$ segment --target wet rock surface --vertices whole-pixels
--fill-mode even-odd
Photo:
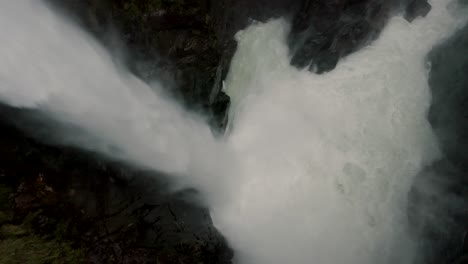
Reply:
[[[170,186],[165,175],[136,169],[122,164],[106,160],[93,153],[85,152],[71,148],[49,146],[39,143],[3,121],[0,126],[0,194],[2,201],[0,213],[0,228],[4,234],[0,237],[0,252],[16,250],[22,254],[30,254],[30,259],[42,255],[46,262],[23,262],[27,263],[230,263],[232,252],[222,235],[214,228],[207,209],[197,203],[197,193],[193,190],[183,190],[176,192],[170,192]],[[23,114],[17,110],[1,106],[1,120],[9,120],[11,116],[19,117]],[[10,259],[3,255],[2,259],[6,261]],[[30,245],[24,249],[21,245]]]
[[[468,27],[467,25],[446,42],[436,48],[428,55],[427,59],[431,66],[429,82],[432,93],[432,103],[429,111],[428,118],[439,140],[445,158],[433,164],[418,176],[409,197],[410,203],[409,214],[415,228],[425,238],[421,246],[422,251],[426,254],[424,263],[468,263],[468,243],[466,235],[468,231],[468,155],[467,149],[468,145],[468,58]]]
[[[50,0],[54,7],[61,9],[66,15],[71,17],[100,40],[111,50],[118,50],[122,52],[116,56],[123,57],[124,63],[136,74],[148,82],[155,81],[162,82],[172,96],[179,100],[188,108],[202,113],[208,116],[213,120],[222,120],[226,117],[229,101],[226,101],[226,95],[221,91],[222,81],[226,75],[230,59],[223,53],[231,43],[227,43],[223,37],[224,7],[221,3],[200,0],[196,1],[154,0],[131,1],[117,0],[90,0],[86,1],[76,0]],[[224,130],[223,124],[217,123],[215,127]]]
[[[407,20],[411,21],[420,16],[424,16],[430,11],[430,6],[426,0],[415,0],[403,1],[389,0],[385,1],[379,0],[347,0],[325,1],[304,0],[298,13],[294,16],[289,41],[292,57],[291,64],[299,68],[307,68],[317,73],[322,73],[334,69],[339,59],[361,48],[377,38],[389,17],[396,12],[402,12]]]
[[[209,115],[215,126],[224,129],[224,124],[214,121],[225,119],[229,102],[222,90],[222,82],[225,78],[229,69],[229,65],[236,48],[235,33],[246,27],[253,21],[266,21],[273,18],[283,17],[291,22],[291,32],[288,39],[292,57],[291,64],[301,68],[307,67],[311,70],[320,73],[332,70],[340,58],[364,46],[377,37],[389,16],[396,12],[403,12],[409,21],[429,13],[430,7],[426,0],[336,0],[332,1],[314,0],[252,0],[199,0],[195,1],[181,0],[150,0],[134,1],[112,0],[48,0],[66,12],[65,14],[72,17],[112,49],[119,47],[127,53],[127,63],[133,71],[147,81],[158,80],[166,84],[172,94],[188,107]]]

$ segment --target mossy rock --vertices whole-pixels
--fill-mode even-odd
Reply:
[[[32,224],[35,220],[43,211],[39,210],[28,214],[20,225],[8,224],[12,221],[13,211],[0,211],[0,264],[39,264],[84,263],[85,261],[84,249],[74,249],[71,242],[64,239],[64,231],[67,227],[66,222],[62,221],[57,224],[55,232],[48,236],[42,236],[35,234]]]
[[[11,211],[0,211],[0,225],[2,225],[6,223],[11,222],[13,218],[13,212]]]
[[[9,238],[14,237],[18,237],[23,236],[28,234],[29,232],[26,227],[8,224],[5,224],[0,227],[0,235],[3,237]]]
[[[9,209],[10,205],[9,200],[10,195],[13,191],[14,190],[10,187],[2,184],[0,184],[0,210],[4,210]]]
[[[41,211],[29,214],[21,225],[6,224],[0,225],[0,264],[38,264],[81,263],[85,263],[85,255],[81,249],[75,249],[71,246],[71,242],[64,240],[60,234],[55,234],[51,238],[41,236],[34,234],[30,221],[33,221]],[[62,230],[58,227],[57,233]]]
[[[70,244],[61,242],[60,241],[50,240],[49,241],[34,235],[33,235],[16,238],[10,238],[0,241],[0,264],[43,264],[47,263],[51,264],[74,263],[84,263],[85,261],[83,252],[78,249],[73,249]]]

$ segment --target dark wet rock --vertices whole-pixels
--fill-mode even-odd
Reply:
[[[150,82],[154,80],[162,81],[170,93],[188,108],[207,114],[211,113],[215,104],[220,100],[224,102],[227,97],[221,90],[221,81],[225,78],[230,59],[225,60],[223,55],[229,43],[224,37],[224,14],[223,7],[204,0],[191,1],[153,0],[132,1],[114,0],[90,0],[86,1],[76,0],[49,0],[71,16],[106,45],[114,50],[118,48],[122,49],[126,55],[125,62],[131,70],[145,80]],[[224,115],[223,112],[215,115]],[[224,109],[217,107],[220,111]]]
[[[415,18],[420,17],[424,17],[429,13],[431,9],[431,5],[426,1],[428,0],[412,0],[408,5],[406,9],[405,15],[405,19],[409,21],[413,21]]]
[[[307,67],[311,70],[320,73],[332,70],[336,65],[339,59],[359,49],[378,37],[386,22],[390,16],[397,12],[404,13],[407,20],[411,21],[419,16],[424,16],[429,12],[431,7],[426,0],[335,0],[331,1],[317,0],[296,0],[290,1],[278,0],[274,1],[258,0],[251,1],[233,0],[230,4],[226,4],[227,13],[234,15],[228,17],[229,21],[224,28],[227,39],[232,41],[232,36],[239,30],[247,26],[251,20],[266,21],[271,18],[282,17],[291,22],[291,29],[288,39],[289,48],[292,56],[291,64],[299,68]],[[232,52],[228,51],[231,56]]]
[[[441,45],[433,49],[427,59],[428,65],[431,65],[429,81],[432,93],[432,103],[429,111],[428,118],[440,143],[444,158],[429,167],[417,177],[409,197],[410,206],[408,210],[412,226],[417,232],[425,238],[420,245],[425,258],[423,263],[436,264],[445,264],[466,263],[468,254],[466,236],[468,229],[468,156],[468,104],[468,56],[462,56],[468,53],[468,26],[466,26]]]
[[[229,65],[236,48],[234,33],[248,26],[252,21],[266,21],[272,18],[283,17],[291,22],[291,30],[288,40],[292,57],[291,64],[299,68],[307,67],[319,73],[331,70],[335,67],[339,59],[364,46],[377,37],[391,13],[401,11],[409,21],[418,16],[424,16],[431,9],[426,0],[336,0],[332,1],[316,0],[189,0],[150,0],[134,1],[112,0],[49,0],[61,7],[65,7],[83,26],[111,48],[121,47],[128,52],[127,63],[132,70],[144,79],[150,81],[156,79],[166,84],[172,94],[188,107],[212,116],[212,111],[226,111],[219,104],[225,104],[226,96],[221,90],[222,82],[225,78],[229,69]],[[223,116],[227,113],[216,112],[214,116]],[[221,119],[214,118],[209,122],[214,124]],[[222,123],[214,127],[225,127]]]
[[[212,112],[213,118],[212,117],[213,122],[212,126],[217,126],[217,131],[224,131],[227,125],[228,121],[228,110],[230,106],[230,98],[226,95],[223,93],[217,101],[213,104],[212,108]]]
[[[455,36],[445,43],[432,51],[428,58],[431,68],[429,83],[431,87],[432,95],[432,104],[430,108],[428,117],[440,140],[444,152],[447,157],[457,163],[463,163],[468,164],[468,147],[468,74],[468,56],[463,56],[468,54],[468,27],[464,26]]]
[[[158,263],[231,263],[232,252],[224,238],[214,227],[206,207],[196,203],[199,199],[195,190],[172,191],[166,175],[142,170],[104,159],[95,154],[64,147],[53,147],[39,143],[33,138],[25,136],[22,132],[5,123],[12,116],[19,118],[24,116],[17,110],[1,106],[0,141],[0,202],[2,202],[0,225],[8,228],[10,234],[15,230],[23,232],[22,227],[26,221],[31,230],[27,234],[36,248],[41,246],[36,243],[55,243],[59,237],[83,253],[88,263]],[[10,244],[0,244],[0,251],[5,246],[14,246],[13,239]],[[45,237],[47,242],[32,239],[37,237]],[[19,233],[14,233],[15,239],[22,237]],[[4,205],[6,200],[9,204],[9,211]]]
[[[430,6],[426,0],[398,1],[363,0],[348,0],[324,1],[304,0],[299,11],[294,17],[289,38],[289,44],[292,56],[291,64],[299,68],[307,67],[314,72],[321,73],[334,69],[339,59],[359,49],[378,37],[389,16],[401,9],[405,14],[405,18],[410,21],[419,16],[425,16],[430,10]]]
[[[464,239],[463,244],[460,251],[462,256],[456,260],[453,264],[468,264],[468,233],[465,233],[465,235]]]

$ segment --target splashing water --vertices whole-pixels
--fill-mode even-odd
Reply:
[[[171,174],[182,184],[198,188],[208,197],[213,192],[218,192],[217,199],[226,195],[229,190],[221,188],[232,185],[226,182],[229,178],[219,176],[229,164],[222,163],[233,159],[223,158],[229,154],[225,147],[215,141],[208,126],[199,118],[186,112],[180,107],[163,96],[161,87],[156,84],[150,87],[129,73],[117,68],[108,53],[90,37],[56,15],[42,1],[32,0],[20,0],[16,1],[0,0],[0,24],[4,28],[0,52],[0,101],[12,106],[37,109],[56,120],[79,127],[94,137],[78,133],[61,135],[59,142],[97,151],[107,155]]]
[[[215,221],[237,250],[240,263],[264,264],[273,263],[317,264],[412,263],[414,250],[406,225],[406,198],[414,176],[439,155],[437,144],[426,117],[430,101],[430,92],[427,82],[428,68],[423,59],[434,45],[450,35],[461,21],[453,18],[446,9],[447,1],[433,1],[433,11],[425,18],[409,23],[400,17],[393,17],[378,40],[368,47],[344,59],[333,72],[322,75],[316,75],[290,67],[286,43],[288,25],[279,20],[253,26],[237,34],[239,44],[225,87],[232,100],[229,142],[242,159],[242,187],[236,201],[214,216]]]
[[[37,109],[56,121],[72,124],[85,130],[92,138],[79,133],[62,135],[61,142],[100,152],[113,157],[172,174],[178,181],[201,190],[205,195],[216,224],[227,237],[236,251],[237,261],[244,264],[337,264],[412,263],[414,256],[413,242],[406,229],[406,196],[415,174],[439,155],[435,138],[426,119],[430,96],[427,80],[428,68],[423,59],[431,47],[449,36],[464,20],[452,17],[446,8],[449,1],[433,1],[433,9],[429,15],[410,24],[398,16],[393,18],[378,40],[368,47],[344,59],[333,72],[321,76],[289,67],[286,42],[287,24],[281,20],[251,26],[237,35],[239,45],[225,86],[233,101],[229,130],[225,138],[216,141],[204,123],[163,96],[160,87],[147,85],[130,74],[118,69],[103,48],[77,29],[55,15],[39,0],[0,0],[0,24],[4,29],[0,52],[0,101],[15,107]]]

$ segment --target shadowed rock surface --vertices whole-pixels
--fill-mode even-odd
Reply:
[[[29,254],[31,259],[43,255],[45,260],[31,263],[230,263],[232,253],[223,237],[213,226],[207,209],[197,203],[197,193],[193,190],[184,190],[177,192],[171,192],[165,176],[153,172],[143,171],[101,158],[96,154],[65,147],[52,147],[37,142],[34,138],[28,137],[5,121],[13,117],[27,120],[27,116],[32,114],[1,106],[0,117],[0,170],[0,192],[2,207],[0,211],[0,229],[4,230],[0,239],[0,252],[15,250],[22,254]],[[13,263],[14,257],[8,258],[4,255],[0,259],[0,263]],[[62,244],[68,246],[67,251],[60,250]],[[40,247],[49,246],[43,252]],[[28,242],[31,246],[20,247]],[[36,124],[38,129],[43,129],[40,124]]]
[[[433,264],[468,263],[468,250],[466,236],[468,229],[468,93],[468,28],[467,25],[445,43],[434,49],[428,56],[431,67],[429,82],[432,93],[432,102],[428,116],[430,122],[439,139],[442,150],[445,157],[432,165],[419,175],[410,194],[411,205],[409,209],[410,219],[425,219],[424,223],[420,221],[413,222],[413,226],[426,238],[421,245],[422,249],[426,254],[425,263]]]
[[[57,6],[65,9],[67,14],[73,16],[84,27],[100,39],[105,45],[115,49],[116,45],[128,53],[127,63],[131,69],[145,80],[150,81],[156,79],[167,84],[173,95],[181,100],[188,108],[203,112],[210,117],[212,126],[222,131],[226,125],[229,102],[228,98],[222,91],[222,82],[225,78],[229,69],[229,65],[236,48],[234,34],[249,25],[253,20],[260,21],[281,17],[291,21],[291,32],[288,40],[292,56],[291,63],[300,68],[308,67],[319,73],[333,69],[340,58],[360,48],[376,38],[384,26],[387,19],[393,12],[404,12],[408,21],[428,13],[431,7],[426,0],[288,0],[131,0],[49,0]]]
[[[344,0],[326,1],[304,0],[300,9],[293,19],[291,32],[289,38],[289,45],[291,49],[292,58],[291,63],[295,66],[301,68],[307,67],[314,72],[321,73],[334,69],[340,58],[345,56],[359,49],[378,37],[388,18],[395,12],[404,12],[406,20],[411,21],[419,16],[425,16],[430,10],[430,5],[425,0]]]

